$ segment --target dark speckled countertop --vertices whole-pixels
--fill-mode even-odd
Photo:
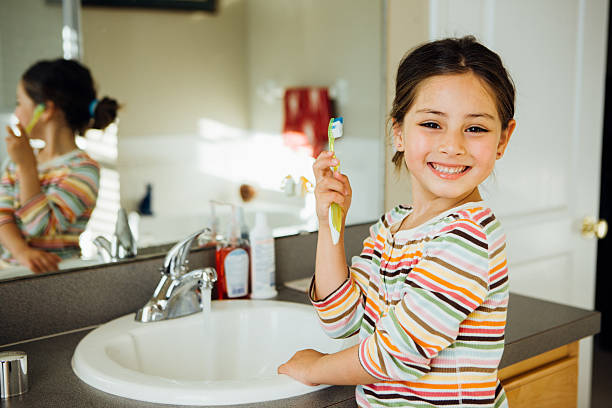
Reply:
[[[132,400],[108,394],[91,387],[79,380],[73,372],[71,366],[72,353],[78,343],[92,328],[2,348],[26,351],[28,355],[30,390],[24,395],[0,401],[1,408],[62,407],[92,407],[96,408],[119,407],[141,408],[155,406],[166,407],[171,405],[154,404]],[[506,345],[500,367],[504,367],[544,352],[595,334],[600,330],[600,312],[585,310],[518,295],[511,293],[506,334]],[[299,407],[355,407],[354,387],[334,387],[292,398],[253,404],[239,405],[239,407],[268,407],[272,408]],[[307,299],[305,294],[289,289],[282,289],[277,299],[306,303]]]

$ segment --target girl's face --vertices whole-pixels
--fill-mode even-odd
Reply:
[[[23,127],[26,127],[30,122],[33,116],[34,111],[36,106],[35,102],[29,97],[24,88],[22,81],[18,82],[16,94],[17,100],[15,109],[14,113]]]
[[[489,90],[488,86],[472,73],[434,76],[422,82],[419,86],[414,103],[405,116],[402,125],[394,124],[394,141],[398,150],[404,152],[404,158],[412,179],[413,196],[415,200],[422,199],[426,200],[445,199],[456,203],[476,192],[478,185],[486,179],[492,171],[496,160],[501,158],[515,126],[515,121],[511,120],[506,129],[502,131],[502,125],[497,110],[495,97]]]

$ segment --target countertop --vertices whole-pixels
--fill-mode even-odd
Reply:
[[[96,408],[119,407],[141,408],[154,406],[167,407],[172,405],[154,404],[132,400],[108,394],[95,389],[80,381],[72,371],[71,364],[72,353],[80,340],[93,329],[90,328],[1,348],[0,350],[24,350],[28,355],[30,389],[26,394],[1,401],[0,408],[44,407],[91,407]],[[500,366],[502,368],[544,352],[598,333],[600,328],[600,313],[545,301],[515,294],[510,294],[505,350]],[[353,386],[334,386],[319,391],[292,398],[261,403],[240,405],[234,407],[272,408],[289,407],[355,407]],[[283,300],[306,303],[307,299],[305,294],[291,289],[281,289],[276,300]]]

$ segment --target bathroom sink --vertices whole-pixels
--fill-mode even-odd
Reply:
[[[222,405],[257,402],[292,397],[320,389],[326,386],[309,387],[286,376],[277,374],[277,367],[289,359],[298,349],[311,348],[327,353],[335,352],[355,344],[355,340],[332,340],[323,333],[312,306],[288,302],[259,300],[213,301],[209,320],[205,321],[203,312],[176,319],[150,323],[135,322],[133,314],[121,317],[98,327],[81,340],[76,349],[72,361],[73,370],[80,379],[92,386],[108,393],[138,400],[160,403],[190,405]]]

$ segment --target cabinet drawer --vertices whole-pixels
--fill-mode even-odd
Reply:
[[[576,408],[577,402],[578,359],[575,355],[542,366],[511,378],[502,381],[505,390],[507,395],[510,408]]]

